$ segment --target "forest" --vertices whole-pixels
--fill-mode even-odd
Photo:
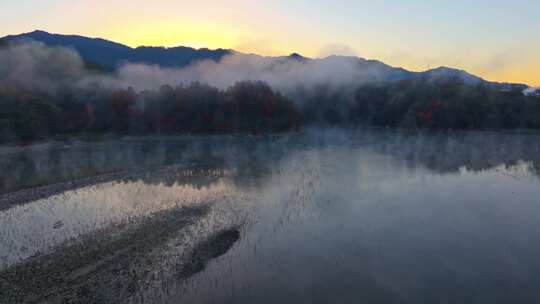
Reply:
[[[38,92],[12,86],[0,86],[0,113],[1,137],[3,141],[25,141],[58,136],[85,134],[102,134],[111,133],[123,135],[128,134],[190,134],[259,133],[282,132],[298,128],[299,114],[291,101],[262,82],[240,82],[226,90],[222,90],[198,83],[178,87],[162,86],[159,90],[136,93],[132,88],[111,90],[105,89],[66,91],[61,94],[50,95],[46,92]]]
[[[536,96],[526,96],[519,90],[503,91],[491,88],[482,84],[476,85],[468,85],[458,78],[434,79],[423,78],[390,83],[374,83],[361,85],[354,90],[354,96],[347,100],[344,96],[328,94],[328,90],[322,89],[303,105],[301,113],[304,123],[313,124],[323,124],[410,129],[445,130],[492,130],[515,129],[540,129],[540,98]]]
[[[264,82],[255,80],[240,81],[225,89],[215,87],[199,82],[175,85],[164,85],[156,89],[137,90],[131,87],[116,87],[93,83],[89,85],[74,85],[69,77],[51,90],[44,86],[36,86],[24,81],[0,78],[0,142],[25,142],[44,139],[86,135],[116,134],[120,135],[179,134],[261,134],[292,131],[305,127],[324,127],[328,126],[396,128],[414,130],[485,130],[540,129],[540,96],[525,96],[521,90],[498,90],[483,84],[471,85],[457,78],[431,78],[427,77],[397,81],[360,82],[355,85],[348,84],[341,87],[324,82],[283,92]],[[111,72],[85,61],[82,68],[96,74],[106,74]],[[53,70],[41,73],[57,83]],[[7,44],[0,42],[0,48],[5,48]],[[39,66],[33,70],[45,69]]]

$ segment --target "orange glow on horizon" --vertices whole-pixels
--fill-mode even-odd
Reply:
[[[293,46],[283,42],[260,40],[252,40],[241,38],[252,36],[248,33],[241,32],[232,28],[216,25],[163,24],[155,27],[142,29],[135,32],[127,30],[118,30],[105,35],[109,39],[132,47],[145,46],[155,46],[172,47],[183,46],[197,48],[220,49],[229,49],[248,54],[255,54],[263,56],[285,56],[295,52],[304,56],[314,58],[321,57],[315,45],[306,43]],[[463,70],[489,81],[502,82],[521,83],[540,88],[540,62],[529,62],[525,65],[511,65],[505,69],[493,70],[486,68],[480,68],[474,63],[469,64],[465,63],[458,64],[446,63],[443,58],[429,65],[421,60],[408,60],[404,58],[394,58],[378,55],[377,50],[374,46],[366,56],[358,55],[363,58],[378,60],[395,67],[401,67],[411,71],[424,71],[431,67],[446,66]],[[481,54],[477,54],[475,60],[481,61]]]
[[[522,0],[519,5],[506,1],[405,1],[393,0],[375,1],[341,0],[336,3],[320,0],[274,1],[222,0],[157,0],[153,1],[133,0],[104,1],[100,0],[53,1],[39,0],[15,1],[0,1],[0,11],[7,12],[0,19],[0,36],[26,32],[38,29],[61,34],[76,34],[107,39],[131,46],[186,46],[211,49],[222,48],[268,56],[287,55],[294,52],[310,57],[319,57],[328,54],[328,49],[348,55],[355,54],[363,58],[379,60],[390,65],[416,71],[425,70],[429,67],[445,66],[462,69],[491,81],[508,82],[520,82],[540,86],[540,42],[534,34],[540,30],[540,1]]]

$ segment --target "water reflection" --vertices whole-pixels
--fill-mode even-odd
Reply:
[[[85,186],[17,205],[0,212],[0,255],[4,267],[11,266],[0,277],[0,286],[8,274],[25,274],[37,264],[57,265],[58,253],[81,243],[85,251],[77,255],[89,256],[88,249],[103,248],[90,240],[111,244],[133,240],[139,253],[127,256],[119,270],[108,266],[95,274],[83,272],[82,281],[71,285],[63,280],[61,291],[55,292],[55,300],[80,295],[80,285],[87,295],[99,296],[116,302],[137,303],[272,303],[279,302],[322,303],[416,303],[421,302],[484,303],[537,302],[536,287],[540,281],[540,246],[536,246],[540,233],[536,227],[540,219],[539,138],[535,135],[476,133],[449,135],[413,134],[382,131],[355,131],[325,130],[268,139],[208,138],[163,140],[156,160],[125,161],[122,174],[109,181]],[[40,156],[21,160],[21,173],[33,166],[52,182],[67,177],[54,165],[38,167]],[[208,242],[239,228],[238,241],[215,247],[218,254],[200,254],[197,248],[208,248]],[[124,278],[118,271],[133,271],[138,280],[121,280],[122,289],[109,289],[99,284],[117,276]],[[188,225],[175,225],[180,213],[195,208],[207,208],[205,212],[193,217]],[[97,262],[89,257],[87,263],[68,269],[55,265],[58,274],[79,273]],[[156,142],[140,140],[135,145],[125,145],[124,149],[151,151]],[[119,249],[98,255],[97,260],[106,265],[118,255]],[[160,231],[157,226],[171,227],[162,239],[147,231]],[[154,158],[152,153],[122,151],[126,155],[138,155],[142,158]],[[62,157],[76,152],[62,152],[57,164],[68,164]],[[86,165],[101,157],[92,154]],[[43,296],[39,291],[31,290],[38,297]],[[15,287],[24,289],[26,285],[19,283]]]
[[[540,170],[540,136],[532,134],[512,134],[481,132],[472,132],[449,135],[423,134],[389,131],[354,131],[326,130],[324,131],[310,131],[305,134],[269,138],[247,139],[233,137],[185,138],[138,139],[114,140],[97,143],[75,143],[70,145],[50,143],[26,147],[0,147],[0,194],[42,185],[46,185],[114,172],[123,172],[127,170],[160,168],[167,165],[194,162],[198,164],[202,161],[215,168],[229,165],[233,162],[248,171],[238,177],[262,173],[268,165],[263,164],[281,159],[287,154],[304,149],[313,149],[327,145],[341,145],[368,148],[380,154],[391,155],[398,160],[406,162],[413,168],[421,165],[440,173],[458,172],[462,167],[476,171],[489,169],[502,165],[511,166],[520,161],[528,162],[532,165],[531,169],[536,175]]]

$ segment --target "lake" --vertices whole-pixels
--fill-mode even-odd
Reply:
[[[263,137],[239,136],[127,138],[94,142],[42,143],[24,147],[8,146],[0,147],[0,303],[38,302],[122,303],[540,303],[540,201],[540,135],[530,134],[477,132],[441,134],[372,130],[349,130],[329,129]]]

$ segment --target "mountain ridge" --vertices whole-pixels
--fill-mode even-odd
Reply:
[[[14,35],[10,35],[0,38],[5,41],[11,42],[32,40],[40,42],[52,47],[66,47],[75,49],[85,61],[112,69],[116,68],[125,62],[150,64],[173,68],[181,68],[203,60],[210,60],[218,62],[225,56],[235,54],[247,56],[256,56],[262,58],[272,58],[305,62],[316,60],[320,61],[345,60],[374,75],[372,79],[380,81],[397,81],[418,78],[458,78],[468,84],[475,85],[482,83],[493,88],[503,90],[524,90],[530,87],[526,84],[489,81],[463,70],[442,66],[437,68],[419,72],[410,71],[401,67],[393,67],[381,61],[352,56],[341,56],[333,55],[322,58],[308,58],[297,53],[293,53],[287,56],[273,57],[268,57],[255,54],[245,54],[229,49],[213,49],[203,48],[197,49],[184,46],[167,47],[159,46],[140,46],[133,48],[123,44],[101,38],[94,38],[77,35],[71,35],[55,34],[40,30]]]
[[[10,42],[31,40],[41,42],[48,46],[57,47],[66,47],[75,49],[81,56],[84,60],[110,68],[114,69],[124,62],[156,64],[168,67],[182,67],[190,64],[198,59],[207,59],[218,60],[232,51],[221,49],[214,50],[202,49],[197,49],[181,46],[169,48],[164,47],[142,46],[134,48],[112,41],[100,38],[93,38],[77,35],[71,35],[53,34],[41,30],[37,30],[32,32],[15,35],[8,35],[0,39]]]

